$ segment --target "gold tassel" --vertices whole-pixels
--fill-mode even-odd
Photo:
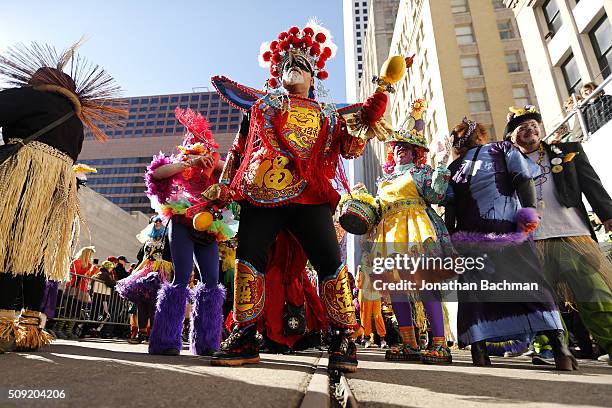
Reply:
[[[415,301],[414,304],[415,320],[415,325],[418,327],[420,332],[423,332],[427,330],[429,326],[429,324],[424,306],[421,301]]]
[[[40,323],[40,312],[24,311],[20,317],[19,320],[16,336],[16,345],[15,349],[18,351],[36,351],[50,344],[53,338],[50,334],[43,329],[39,327]]]

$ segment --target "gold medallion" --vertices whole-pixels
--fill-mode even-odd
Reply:
[[[560,173],[563,169],[564,168],[560,165],[556,165],[552,167],[552,172],[555,173]]]
[[[545,209],[545,202],[543,200],[539,200],[537,204],[537,208],[541,210]]]

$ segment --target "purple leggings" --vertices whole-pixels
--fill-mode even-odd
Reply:
[[[188,227],[173,219],[170,223],[169,228],[169,238],[174,270],[173,285],[187,285],[191,276],[194,260],[200,274],[200,281],[204,283],[210,288],[214,287],[218,284],[219,274],[219,258],[218,245],[216,241],[208,245],[204,246],[193,242],[189,234]]]
[[[424,307],[430,324],[433,337],[444,337],[444,322],[442,304],[440,300],[432,300],[430,301],[423,301]],[[406,295],[400,294],[392,294],[391,297],[392,303],[392,307],[397,319],[399,327],[413,326],[412,306]],[[436,292],[422,291],[423,297],[439,299],[439,293]]]

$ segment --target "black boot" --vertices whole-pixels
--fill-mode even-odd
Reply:
[[[257,363],[260,361],[259,350],[262,339],[261,335],[257,333],[256,326],[252,325],[242,328],[234,327],[232,332],[226,340],[221,343],[220,351],[213,353],[211,360],[211,365],[216,366],[238,366],[251,363]]]
[[[356,355],[356,347],[354,342],[346,331],[341,329],[332,329],[329,340],[329,346],[328,350],[329,354],[328,369],[331,370],[337,370],[343,372],[356,372],[358,363]]]
[[[146,332],[141,332],[139,331],[137,335],[135,337],[128,339],[128,343],[131,344],[140,344],[146,341],[147,337],[146,334]]]
[[[544,333],[548,338],[553,351],[556,369],[560,371],[572,371],[578,369],[578,363],[574,356],[571,353],[565,341],[564,330],[553,330],[544,332]]]
[[[486,340],[482,340],[471,344],[471,353],[473,365],[478,366],[491,366],[491,361],[489,357],[486,344]]]

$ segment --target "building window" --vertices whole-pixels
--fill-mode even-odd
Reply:
[[[452,13],[462,13],[467,12],[469,11],[467,3],[467,0],[452,0],[450,1],[451,9]]]
[[[363,44],[362,43],[361,39],[357,39],[359,40],[356,40],[356,44],[359,45]]]
[[[530,104],[528,87],[525,85],[521,86],[517,86],[513,87],[513,89],[514,105],[517,106],[522,107]]]
[[[461,58],[461,65],[463,73],[464,78],[468,78],[472,77],[481,76],[482,74],[480,63],[478,56],[474,55],[475,56],[466,56]]]
[[[356,28],[357,30],[361,29],[361,28],[360,24],[356,24]]]
[[[355,21],[360,21],[360,17],[358,15],[355,19]]]
[[[497,24],[500,37],[502,40],[511,39],[515,38],[515,36],[511,20],[505,20],[507,21],[499,22]]]
[[[519,72],[523,70],[522,67],[520,56],[518,52],[513,52],[505,55],[506,65],[507,63],[508,72],[512,73],[515,72]]]
[[[467,93],[469,105],[470,113],[483,112],[488,111],[489,107],[487,98],[485,90],[470,91]]]
[[[556,0],[547,0],[542,7],[545,19],[549,32],[550,37],[554,36],[561,26],[562,22],[559,9]]]
[[[604,78],[610,75],[612,63],[612,26],[606,15],[594,26],[594,27],[589,34],[598,63]]]
[[[358,53],[362,53],[362,47],[357,47],[357,51]]]
[[[570,56],[563,65],[562,63],[561,69],[564,79],[567,91],[569,95],[577,93],[579,89],[582,84],[580,74],[577,65],[576,61],[573,55]]]
[[[494,9],[501,9],[505,8],[505,7],[502,0],[492,0],[492,2]]]
[[[455,31],[457,40],[458,45],[468,44],[472,44],[475,42],[471,25],[466,25],[464,26],[459,26],[455,27]]]

